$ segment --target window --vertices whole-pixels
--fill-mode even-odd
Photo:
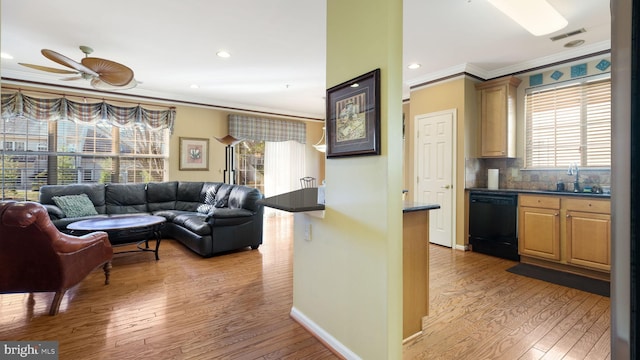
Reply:
[[[611,78],[599,78],[588,78],[581,82],[553,88],[533,89],[528,90],[525,98],[526,108],[526,148],[525,167],[530,168],[565,168],[575,162],[581,167],[611,167]]]
[[[264,185],[264,165],[265,141],[255,141],[245,140],[236,145],[235,147],[237,163],[237,178],[238,184],[257,188],[264,194],[265,190]]]
[[[46,184],[54,184],[164,181],[166,176],[167,148],[169,136],[169,129],[154,129],[141,125],[118,127],[104,121],[92,123],[75,122],[70,120],[36,120],[18,116],[14,116],[4,120],[0,126],[0,139],[2,143],[0,163],[0,179],[3,199],[23,199],[37,201],[39,187]]]

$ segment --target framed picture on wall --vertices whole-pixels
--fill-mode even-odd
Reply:
[[[202,170],[209,171],[209,139],[205,138],[195,138],[179,137],[179,170]]]
[[[327,109],[326,113],[327,145],[327,158],[362,155],[380,155],[380,149],[380,68],[338,85],[327,90]]]

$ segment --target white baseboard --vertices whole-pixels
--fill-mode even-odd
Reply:
[[[465,251],[469,251],[470,249],[469,250],[469,245],[460,245],[456,244],[455,249],[458,250]]]
[[[333,352],[347,360],[361,360],[361,358],[323,329],[293,306],[289,315],[300,324],[315,337],[319,339],[324,345],[330,348]]]

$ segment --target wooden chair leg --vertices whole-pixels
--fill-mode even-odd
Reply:
[[[110,271],[112,267],[111,261],[108,261],[108,262],[104,264],[103,268],[105,275],[105,285],[108,285],[110,281]]]
[[[66,291],[66,288],[65,290],[61,290],[56,292],[50,308],[49,315],[53,316],[57,314],[59,310],[59,307]]]

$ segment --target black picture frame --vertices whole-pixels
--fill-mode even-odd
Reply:
[[[327,94],[326,116],[327,146],[326,154],[327,158],[367,155],[380,155],[381,151],[380,138],[381,129],[380,108],[380,68],[374,70],[328,89]]]

